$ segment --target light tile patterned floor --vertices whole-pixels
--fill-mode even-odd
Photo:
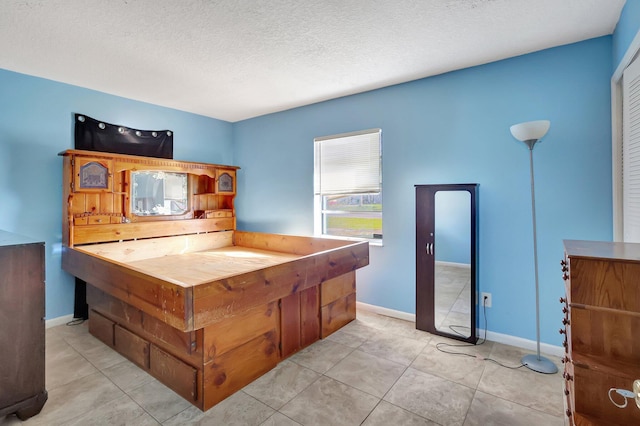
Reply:
[[[235,425],[250,426],[327,425],[336,426],[363,425],[367,426],[390,425],[546,425],[563,425],[562,379],[560,374],[548,375],[533,372],[525,368],[509,369],[479,358],[490,357],[508,365],[517,365],[525,350],[490,342],[478,346],[447,348],[479,356],[475,357],[446,354],[436,349],[438,342],[460,343],[416,330],[413,323],[360,311],[357,320],[330,336],[282,362],[273,370],[204,413],[197,409],[130,362],[88,334],[86,325],[55,327],[47,330],[46,380],[49,399],[40,414],[23,423],[13,415],[0,420],[0,426],[30,425]]]

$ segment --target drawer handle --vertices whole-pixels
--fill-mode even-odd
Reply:
[[[567,417],[571,417],[572,415],[572,414],[571,410],[567,409],[566,412]]]
[[[566,356],[562,358],[561,361],[564,365],[564,363],[568,363],[570,362],[570,358],[567,356]]]
[[[566,281],[570,278],[569,277],[565,272],[562,277],[564,281]]]
[[[560,297],[559,302],[562,304],[567,302],[567,299],[563,297]]]
[[[559,334],[566,334],[566,330],[564,329],[559,329]]]
[[[568,381],[572,381],[574,377],[569,374],[565,372],[563,374],[563,378]]]
[[[565,315],[566,313],[567,315],[568,311],[567,307],[563,307],[562,311]]]
[[[562,321],[563,325],[570,325],[570,320],[566,318],[565,317]]]
[[[566,390],[565,388],[564,393],[567,397],[570,393],[571,392],[567,389]]]
[[[561,272],[566,272],[570,269],[566,266],[563,266],[561,270],[563,271]]]
[[[563,259],[560,261],[560,265],[564,267],[565,265],[566,267],[567,263],[565,259]]]

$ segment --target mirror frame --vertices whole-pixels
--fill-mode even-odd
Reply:
[[[471,300],[470,296],[471,282],[471,214],[470,210],[471,194],[466,190],[454,191],[436,191],[434,195],[434,242],[433,246],[434,266],[434,314],[435,328],[439,331],[445,333],[453,333],[467,339],[471,336]]]

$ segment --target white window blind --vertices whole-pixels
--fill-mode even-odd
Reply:
[[[357,193],[377,193],[381,191],[381,156],[380,129],[375,129],[354,133],[352,133],[314,139],[315,151],[314,186],[316,195],[323,195]]]
[[[623,241],[640,243],[640,60],[635,60],[625,70],[623,76],[623,124],[622,157],[623,215]]]

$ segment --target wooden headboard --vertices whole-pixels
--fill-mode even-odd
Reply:
[[[63,157],[63,243],[69,247],[84,244],[229,230],[236,230],[234,202],[236,191],[236,166],[189,162],[166,159],[77,150],[68,150],[59,154]],[[183,208],[179,213],[139,212],[133,204],[133,177],[136,172],[186,173],[187,191]],[[162,205],[156,206],[162,211]]]

